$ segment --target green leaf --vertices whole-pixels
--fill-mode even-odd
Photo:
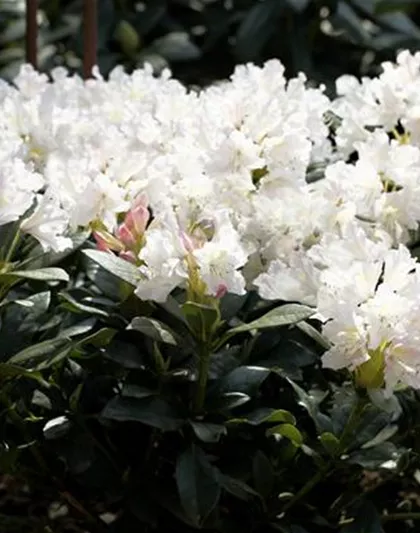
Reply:
[[[286,378],[298,397],[299,401],[298,403],[307,411],[310,417],[311,417],[317,428],[318,432],[332,432],[333,428],[332,423],[329,417],[322,413],[319,408],[319,401],[314,398],[309,394],[305,392],[305,391],[289,378]]]
[[[135,317],[127,328],[129,330],[133,330],[138,331],[158,342],[162,342],[167,344],[176,345],[177,343],[176,339],[176,335],[169,327],[155,319],[144,317]]]
[[[40,245],[37,246],[30,254],[28,258],[24,263],[26,267],[30,266],[32,270],[42,268],[49,267],[53,265],[61,263],[61,262],[72,254],[84,244],[90,235],[90,231],[81,231],[71,237],[72,246],[61,252],[54,252],[52,251],[44,253]]]
[[[141,399],[144,398],[157,395],[157,392],[142,386],[134,384],[125,384],[121,392],[122,396],[137,398]]]
[[[37,381],[40,384],[46,387],[49,387],[49,384],[45,381],[43,377],[39,372],[25,369],[20,366],[10,364],[6,363],[0,363],[0,383],[4,380],[15,378],[22,377]]]
[[[271,36],[278,28],[278,24],[279,18],[285,7],[285,3],[277,0],[267,0],[263,2],[256,3],[246,14],[238,29],[236,36],[236,40],[234,52],[237,59],[241,62],[257,60],[263,48]]]
[[[218,424],[190,421],[191,425],[197,438],[204,442],[209,443],[214,443],[219,442],[221,436],[226,434],[226,429],[224,425]]]
[[[283,422],[292,424],[296,423],[295,417],[288,411],[282,409],[260,408],[246,415],[244,421],[256,426],[265,423],[278,423]]]
[[[131,263],[120,258],[110,253],[96,250],[83,250],[83,253],[90,259],[98,264],[104,269],[117,277],[135,287],[137,285],[141,278],[138,268]]]
[[[420,38],[420,29],[413,21],[408,15],[400,11],[396,12],[386,13],[377,17],[377,22],[381,25],[410,38],[414,39],[418,41]]]
[[[175,475],[178,491],[182,506],[187,514],[198,527],[203,523],[218,503],[221,493],[221,487],[217,477],[217,473],[210,463],[202,450],[193,444],[191,447],[178,457]]]
[[[191,330],[194,334],[196,338],[206,343],[212,336],[220,324],[220,312],[218,308],[212,306],[191,302],[187,302],[182,305],[182,311]]]
[[[281,424],[267,430],[266,433],[267,436],[276,435],[280,435],[288,439],[292,442],[299,447],[303,444],[304,440],[302,435],[300,431],[293,425],[285,423],[287,424]]]
[[[228,392],[216,397],[206,406],[211,410],[219,410],[221,411],[230,410],[245,404],[252,399],[246,394],[241,393],[237,392]]]
[[[68,340],[64,338],[54,338],[29,346],[10,358],[8,362],[15,364],[21,364],[31,359],[44,357],[52,354],[56,350],[65,346],[68,342]]]
[[[352,522],[345,525],[340,531],[340,533],[384,533],[381,522],[381,516],[372,503],[365,501],[359,506],[352,510],[348,518],[353,520]]]
[[[260,318],[249,323],[234,328],[228,331],[229,336],[239,333],[249,331],[283,326],[295,324],[310,317],[314,314],[314,310],[306,306],[298,304],[286,304],[270,311]]]
[[[227,321],[237,316],[238,312],[242,309],[248,299],[249,294],[243,295],[239,295],[228,293],[220,300],[220,311],[222,319]]]
[[[333,457],[338,453],[340,446],[340,442],[338,438],[333,434],[328,432],[323,432],[319,437],[320,442],[321,442],[325,449],[328,453],[330,455]]]
[[[115,335],[116,335],[117,331],[116,329],[105,327],[107,328],[102,328],[95,332],[83,338],[76,343],[78,347],[86,345],[91,345],[97,347],[105,347],[109,345]]]
[[[350,454],[350,455],[346,461],[350,464],[356,464],[368,470],[376,470],[379,468],[386,468],[390,470],[396,469],[399,460],[404,450],[400,450],[391,442],[387,441],[373,447],[356,451]]]
[[[330,342],[319,332],[312,326],[306,322],[302,321],[297,324],[297,327],[315,341],[321,346],[327,350],[331,347]]]
[[[310,2],[310,0],[286,0],[287,2],[296,12],[300,13],[304,11],[308,6]]]
[[[20,270],[9,272],[4,274],[0,274],[0,278],[5,277],[13,279],[13,278],[33,280],[44,281],[61,281],[68,282],[70,278],[68,274],[61,268],[50,267],[48,268],[42,268],[35,270]]]
[[[258,493],[242,480],[229,476],[223,474],[219,471],[217,478],[223,489],[227,492],[233,495],[239,499],[246,501],[254,497],[260,498],[261,497]]]
[[[216,389],[218,393],[231,392],[238,392],[246,394],[252,397],[256,395],[260,387],[270,373],[270,370],[266,368],[254,366],[242,366],[235,369],[230,373],[219,381]]]
[[[91,315],[95,315],[107,318],[109,317],[109,313],[103,310],[89,305],[83,304],[74,299],[72,296],[66,293],[59,293],[58,296],[60,300],[65,303],[62,307],[68,310],[75,313],[83,313]]]
[[[131,397],[123,397],[117,396],[110,401],[105,407],[102,413],[102,418],[119,421],[131,421],[138,422],[166,431],[172,431],[180,428],[184,422],[175,408],[162,399],[156,397],[139,399]]]
[[[53,440],[61,438],[66,435],[67,435],[71,427],[71,424],[67,417],[63,416],[60,416],[49,421],[43,428],[43,432],[45,439],[49,440]]]
[[[128,21],[124,20],[120,20],[115,30],[114,34],[114,38],[118,43],[120,45],[121,49],[126,55],[131,56],[136,53],[140,46],[141,42],[140,37],[136,30]]]
[[[420,0],[376,0],[374,8],[374,11],[376,15],[394,11],[406,10],[408,8],[412,8],[415,4],[420,4]]]
[[[365,28],[362,22],[362,20],[354,9],[347,2],[339,1],[336,11],[331,18],[335,26],[339,27],[340,29],[344,29],[351,40],[358,44],[367,45],[371,39],[371,35]]]
[[[265,497],[269,496],[273,488],[274,484],[274,473],[272,465],[270,461],[266,455],[260,450],[258,450],[254,457],[252,467],[253,477],[256,489],[257,489],[258,493]]]
[[[144,361],[140,353],[138,348],[134,344],[130,344],[119,340],[114,339],[111,343],[105,350],[104,354],[107,358],[112,360],[120,364],[125,368],[130,369],[144,369]]]

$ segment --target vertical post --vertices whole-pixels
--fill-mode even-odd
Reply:
[[[97,17],[97,0],[84,0],[83,19],[84,36],[83,43],[84,48],[83,65],[83,74],[85,79],[92,77],[92,68],[96,65],[97,59],[98,24]]]
[[[37,17],[38,0],[26,0],[26,61],[31,64],[35,68],[37,68],[37,38],[38,34]]]

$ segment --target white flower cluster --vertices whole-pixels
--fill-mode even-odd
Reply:
[[[420,222],[420,54],[402,53],[395,64],[385,63],[380,77],[360,81],[347,75],[337,80],[338,98],[331,102],[320,88],[308,88],[304,74],[287,82],[282,64],[271,60],[261,68],[252,65],[238,66],[230,80],[197,93],[188,91],[166,72],[157,79],[148,68],[126,75],[121,68],[114,70],[106,82],[97,72],[94,79],[85,82],[57,68],[52,74],[53,82],[25,65],[13,86],[0,85],[0,225],[18,221],[21,232],[33,235],[46,250],[63,251],[69,244],[71,234],[90,227],[99,247],[137,265],[143,278],[135,292],[142,298],[163,302],[175,287],[187,287],[217,298],[228,292],[242,294],[253,288],[265,299],[303,302],[315,307],[331,346],[322,359],[326,367],[352,369],[359,377],[359,382],[369,387],[384,385],[390,390],[402,384],[420,387],[420,267],[407,248]],[[323,168],[323,180],[310,179],[313,168]],[[328,116],[340,123],[331,126]]]

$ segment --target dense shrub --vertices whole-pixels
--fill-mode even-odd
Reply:
[[[203,530],[225,532],[346,533],[412,531],[418,518],[418,428],[420,268],[416,260],[420,185],[420,141],[419,133],[420,55],[402,51],[395,63],[384,63],[382,76],[360,82],[348,75],[337,80],[338,99],[329,100],[321,89],[307,88],[304,75],[286,81],[281,63],[272,60],[263,67],[239,66],[231,80],[199,92],[189,92],[166,72],[158,79],[147,69],[128,75],[117,68],[105,82],[98,73],[86,83],[58,68],[49,79],[25,66],[13,86],[0,86],[0,399],[1,531],[180,532]]]
[[[286,67],[289,77],[302,70],[312,79],[324,83],[332,91],[335,78],[344,73],[359,75],[376,75],[379,62],[393,59],[397,48],[418,49],[420,40],[419,9],[417,1],[363,0],[155,0],[99,0],[99,65],[102,73],[107,73],[118,64],[123,64],[130,70],[149,60],[158,71],[168,64],[175,76],[188,84],[204,85],[230,76],[235,64],[250,61],[260,63],[271,58],[279,58]],[[39,56],[41,70],[48,71],[58,64],[79,72],[83,46],[81,28],[82,0],[40,0],[40,21]],[[15,76],[24,58],[24,0],[0,0],[0,76],[10,80]]]

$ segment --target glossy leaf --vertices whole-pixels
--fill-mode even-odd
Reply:
[[[310,317],[314,314],[314,310],[306,306],[297,304],[286,304],[270,311],[262,317],[247,324],[242,325],[229,330],[228,334],[231,335],[248,331],[285,326],[295,324]]]
[[[160,398],[145,398],[141,399],[130,397],[121,397],[117,396],[107,404],[102,413],[103,418],[116,421],[129,421],[138,422],[166,431],[176,430],[182,426],[183,421],[178,412],[165,401]]]
[[[217,504],[221,494],[221,488],[216,473],[202,450],[193,444],[192,446],[179,456],[177,461],[175,474],[180,500],[186,512],[193,522],[198,526],[205,520]]]
[[[144,317],[135,317],[126,329],[138,331],[151,338],[156,341],[165,343],[173,345],[177,345],[176,335],[169,327],[155,319]]]
[[[117,277],[133,286],[136,286],[140,279],[140,274],[137,268],[132,264],[110,253],[89,249],[82,252],[90,259],[98,264],[104,269]]]

